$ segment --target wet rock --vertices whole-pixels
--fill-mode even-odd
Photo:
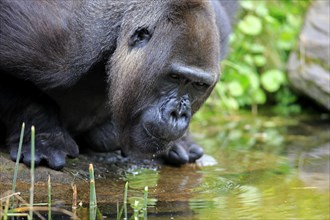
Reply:
[[[72,182],[73,182],[74,176],[67,172],[64,172],[52,170],[46,167],[44,167],[40,166],[35,169],[35,182],[42,182],[46,184],[48,179],[48,175],[52,176],[53,183],[59,183],[68,184]],[[15,162],[14,162],[10,160],[8,155],[4,154],[0,154],[0,179],[1,184],[6,184],[11,185],[13,180],[13,176],[15,168]],[[17,178],[18,180],[28,184],[30,183],[30,169],[26,166],[23,164],[19,164],[18,169],[18,174]]]
[[[217,160],[213,157],[209,155],[203,155],[201,158],[196,161],[196,164],[201,167],[210,166],[214,166],[218,164]]]
[[[288,77],[291,84],[297,91],[309,97],[330,111],[330,39],[330,1],[315,1],[311,6],[307,14],[304,26],[299,38],[299,50],[292,53],[289,58],[288,69],[289,74]]]

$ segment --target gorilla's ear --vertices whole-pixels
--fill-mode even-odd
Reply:
[[[152,35],[148,29],[140,27],[140,28],[137,29],[130,38],[128,43],[131,48],[137,47],[138,48],[142,47],[148,43],[152,36]]]

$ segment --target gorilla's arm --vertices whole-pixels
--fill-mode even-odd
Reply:
[[[54,169],[61,169],[65,164],[65,157],[68,156],[76,157],[79,153],[77,145],[68,132],[61,124],[58,117],[56,104],[45,94],[42,93],[33,85],[17,79],[2,72],[3,74],[0,81],[0,122],[6,126],[6,132],[7,138],[6,143],[10,149],[10,155],[13,160],[16,160],[17,156],[19,137],[19,130],[22,122],[25,122],[25,130],[21,155],[20,158],[25,164],[31,165],[30,135],[30,129],[32,125],[35,125],[36,132],[35,141],[36,152],[35,153],[35,161],[36,165],[43,161],[47,161],[48,166]]]

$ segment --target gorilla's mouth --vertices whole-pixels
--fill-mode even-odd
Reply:
[[[154,139],[164,142],[169,142],[173,140],[168,140],[164,138],[160,137],[159,137],[156,135],[151,133],[145,125],[145,124],[142,125],[143,129],[143,130],[150,139]]]
[[[148,130],[148,128],[144,125],[142,125],[142,127],[143,131],[146,136],[146,143],[148,143],[147,149],[150,150],[151,150],[152,153],[160,153],[165,151],[168,150],[170,142],[174,140],[168,140],[161,137],[159,137]]]
[[[172,98],[162,102],[158,103],[155,105],[144,110],[134,118],[134,124],[129,130],[130,138],[129,142],[130,147],[133,151],[137,151],[141,153],[152,154],[159,154],[168,150],[173,142],[181,138],[185,134],[189,124],[191,116],[191,109],[187,99],[181,100]]]
[[[165,139],[160,137],[152,132],[148,128],[145,124],[140,122],[134,126],[130,129],[130,140],[129,142],[130,150],[128,149],[126,150],[136,152],[133,154],[139,154],[141,153],[145,155],[145,156],[150,155],[155,156],[160,154],[164,152],[169,149],[170,143],[172,141],[169,141]]]

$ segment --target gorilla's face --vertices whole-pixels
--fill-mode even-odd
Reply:
[[[189,9],[171,17],[150,19],[158,21],[152,24],[131,22],[124,27],[118,41],[118,46],[111,61],[110,78],[110,105],[114,118],[120,129],[123,150],[155,154],[165,151],[170,147],[172,142],[183,136],[187,130],[192,116],[210,94],[218,78],[219,70],[219,36],[212,11],[205,4],[204,7],[198,7]],[[138,21],[137,16],[143,21],[143,15],[131,15]]]

